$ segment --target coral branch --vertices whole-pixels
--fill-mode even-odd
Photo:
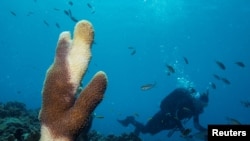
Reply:
[[[85,20],[82,20],[76,24],[74,32],[74,37],[72,41],[69,32],[64,32],[60,35],[56,51],[56,55],[53,63],[48,70],[46,76],[42,93],[43,95],[42,108],[39,115],[39,118],[41,122],[41,141],[70,141],[74,140],[75,136],[81,128],[85,128],[89,121],[90,116],[93,111],[101,101],[105,92],[107,83],[107,78],[104,72],[100,71],[95,75],[91,81],[81,93],[77,100],[75,97],[76,92],[80,82],[86,71],[91,57],[90,49],[93,41],[94,33],[91,23]]]

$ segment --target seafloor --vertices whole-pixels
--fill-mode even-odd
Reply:
[[[38,119],[39,109],[33,109],[31,110],[26,108],[26,104],[18,102],[15,101],[13,102],[0,103],[0,140],[3,141],[39,141],[40,135],[40,123]],[[78,141],[141,141],[141,139],[133,134],[134,133],[125,133],[118,136],[116,135],[109,135],[105,136],[101,134],[94,130],[90,130],[85,136],[80,136],[75,140]]]

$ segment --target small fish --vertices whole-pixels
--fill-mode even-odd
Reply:
[[[221,79],[220,76],[216,75],[218,74],[213,74],[214,78],[217,78],[215,79],[220,80]]]
[[[52,9],[55,11],[60,11],[60,9],[56,8]]]
[[[228,117],[225,118],[228,120],[228,121],[230,125],[241,125],[241,123],[236,119]]]
[[[210,84],[211,88],[216,89],[216,87],[215,83],[211,82],[209,82],[209,86]]]
[[[27,16],[30,16],[34,14],[34,12],[33,11],[29,11],[27,14]]]
[[[71,6],[73,6],[73,2],[71,1],[70,1],[67,3]]]
[[[129,45],[128,49],[134,49],[134,47],[130,46]]]
[[[148,90],[152,89],[154,86],[155,88],[156,82],[148,84],[145,84],[141,86],[141,90],[145,91]]]
[[[56,27],[59,28],[60,28],[60,27],[59,23],[56,23]]]
[[[43,20],[44,24],[48,27],[49,27],[49,25],[47,21],[45,20]]]
[[[104,118],[104,116],[100,116],[99,114],[99,116],[95,115],[95,118],[102,119]]]
[[[187,58],[185,57],[183,57],[185,63],[188,64],[189,64],[189,62]]]
[[[64,10],[65,15],[69,16],[72,21],[74,22],[78,22],[80,20],[78,20],[73,16],[72,15],[70,8],[69,10]]]
[[[93,117],[97,118],[102,119],[105,117],[101,115],[97,115],[96,113],[93,113]]]
[[[239,61],[234,63],[240,67],[244,68],[245,66],[246,65],[242,62]]]
[[[68,11],[70,18],[72,15],[72,13],[70,9]]]
[[[92,14],[96,13],[95,12],[94,8],[91,13]]]
[[[167,72],[167,75],[170,76],[172,74],[169,72]]]
[[[229,85],[230,84],[232,83],[226,78],[221,78],[221,79],[224,83]]]
[[[216,63],[222,70],[226,70],[226,66],[221,62],[220,61],[216,61]]]
[[[175,69],[170,65],[166,65],[167,68],[170,73],[175,73]]]
[[[91,10],[91,14],[94,14],[95,12],[95,8],[89,3],[87,3],[88,8],[92,9]]]
[[[70,19],[75,22],[79,22],[78,21],[75,17],[71,16],[70,15]]]
[[[70,16],[69,12],[66,10],[64,10],[65,15]]]
[[[131,50],[131,51],[130,55],[134,55],[136,53],[136,49],[134,47],[130,46],[127,48]]]
[[[250,101],[240,101],[240,102],[244,107],[249,108],[250,108]]]
[[[92,5],[89,3],[87,3],[87,6],[91,9],[93,9]]]
[[[13,16],[17,16],[15,12],[11,11],[10,12]]]
[[[135,55],[136,54],[136,50],[134,50],[129,54],[131,55]]]

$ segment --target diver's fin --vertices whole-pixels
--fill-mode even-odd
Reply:
[[[132,123],[136,120],[135,119],[133,116],[129,116],[127,117],[123,120],[117,120],[119,123],[126,127],[131,123]]]

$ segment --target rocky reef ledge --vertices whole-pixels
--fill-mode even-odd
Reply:
[[[39,109],[30,110],[26,109],[26,105],[24,103],[16,102],[8,102],[6,103],[0,103],[0,140],[3,141],[38,141],[40,137],[40,123],[38,119],[38,115]]]
[[[38,119],[39,109],[27,109],[25,104],[20,102],[14,101],[10,101],[12,102],[1,103],[0,101],[0,140],[3,141],[39,141],[40,137],[40,122]],[[75,140],[78,141],[143,141],[137,136],[136,136],[132,133],[124,133],[120,135],[119,136],[110,134],[111,135],[103,135],[94,130],[92,130],[85,136],[80,136]]]

